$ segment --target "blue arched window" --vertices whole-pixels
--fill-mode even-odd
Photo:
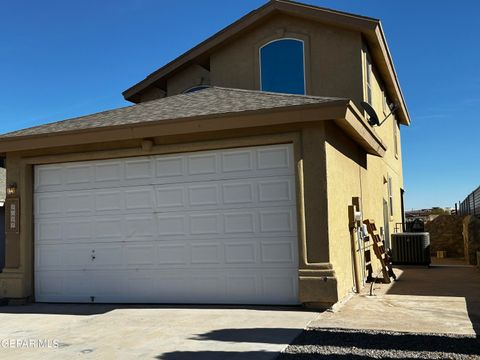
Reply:
[[[196,86],[189,88],[183,92],[184,94],[189,93],[195,92],[198,91],[205,89],[209,87],[208,85],[199,85],[197,86]]]
[[[304,53],[304,45],[303,41],[296,39],[279,39],[268,43],[261,47],[259,52],[260,74],[260,89],[263,91],[297,94],[305,94],[305,76]]]

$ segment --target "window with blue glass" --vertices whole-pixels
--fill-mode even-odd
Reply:
[[[197,85],[199,86],[195,86],[188,89],[183,92],[184,94],[189,93],[195,92],[198,91],[203,90],[209,87],[208,85]]]
[[[260,48],[260,82],[262,91],[296,94],[305,94],[304,52],[304,45],[303,41],[295,39],[279,39],[271,42]]]

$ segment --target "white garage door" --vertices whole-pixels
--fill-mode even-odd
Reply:
[[[291,144],[167,155],[35,166],[35,301],[44,302],[178,303],[298,304],[298,266],[294,166]]]

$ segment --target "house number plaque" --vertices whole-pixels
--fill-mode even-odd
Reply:
[[[20,207],[20,203],[18,198],[11,198],[6,200],[5,204],[6,206],[5,223],[6,229],[6,233],[10,233],[19,234],[19,223]]]

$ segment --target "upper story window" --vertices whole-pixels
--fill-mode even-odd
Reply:
[[[382,88],[382,95],[383,99],[382,103],[382,107],[384,115],[386,115],[388,114],[390,109],[389,106],[389,102],[388,100],[386,91]]]
[[[372,88],[373,76],[372,63],[369,55],[367,53],[366,58],[366,83],[367,99],[366,99],[369,104],[373,106],[373,99]]]
[[[389,205],[389,213],[392,218],[394,214],[393,207],[393,191],[392,178],[390,177],[388,177],[388,187]]]
[[[305,70],[304,47],[304,42],[297,39],[279,39],[268,43],[261,47],[259,51],[260,75],[260,90],[265,91],[295,94],[305,94]]]
[[[393,129],[394,147],[394,152],[396,157],[398,158],[399,153],[398,134],[398,123],[395,117],[393,119]]]

